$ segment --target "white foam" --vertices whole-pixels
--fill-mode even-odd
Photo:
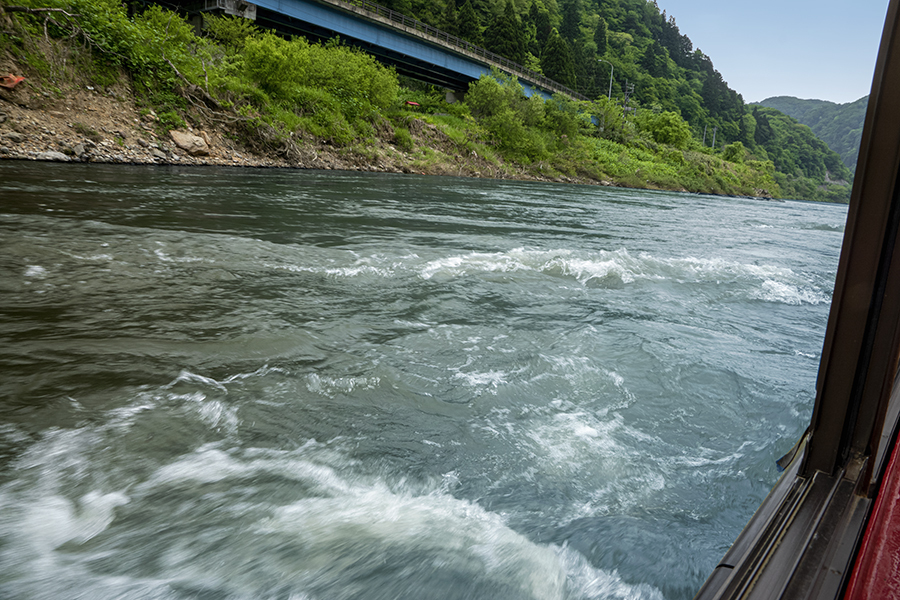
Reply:
[[[286,374],[289,372],[283,368],[275,367],[270,367],[269,365],[265,365],[250,373],[240,373],[230,376],[223,380],[223,383],[229,383],[243,380],[255,377],[263,377],[271,373],[277,373]]]
[[[416,264],[419,260],[418,256],[414,254],[398,256],[390,256],[379,254],[370,256],[360,257],[353,253],[348,253],[348,256],[328,259],[321,259],[317,264],[314,260],[310,265],[287,263],[267,262],[262,264],[267,268],[299,273],[306,273],[336,278],[353,278],[363,276],[372,276],[382,278],[391,278],[407,268],[408,264]],[[342,265],[334,263],[346,262]],[[330,266],[324,265],[331,262]]]
[[[591,565],[583,555],[565,545],[553,547],[564,565],[568,574],[568,588],[570,597],[595,600],[665,600],[661,591],[645,583],[635,585],[626,583],[616,571],[610,572],[595,568]]]
[[[354,568],[377,568],[369,549],[374,546],[386,551],[402,552],[435,562],[434,567],[461,568],[475,576],[497,579],[507,586],[519,588],[522,598],[561,599],[565,597],[565,570],[552,549],[535,544],[506,526],[500,516],[487,512],[476,504],[439,493],[418,496],[394,493],[382,486],[354,487],[345,496],[325,498],[307,498],[276,510],[272,517],[259,522],[263,534],[288,534],[300,540],[304,548],[321,566],[314,579],[341,577],[331,569],[334,564],[355,563]]]
[[[75,595],[89,589],[94,598],[140,597],[166,598],[169,581],[214,585],[238,596],[266,598],[269,584],[275,579],[296,598],[303,598],[308,585],[342,587],[348,576],[373,574],[383,568],[381,555],[412,558],[406,570],[417,570],[411,582],[421,581],[422,572],[454,572],[480,592],[499,586],[523,598],[547,600],[575,598],[656,598],[646,586],[629,586],[616,574],[593,568],[573,550],[537,544],[510,528],[502,514],[491,513],[472,501],[455,498],[451,492],[459,485],[459,474],[451,470],[435,482],[390,484],[376,474],[365,472],[332,445],[310,441],[294,451],[227,447],[224,442],[206,444],[161,466],[124,491],[95,488],[73,500],[56,490],[69,476],[82,483],[97,474],[77,474],[87,463],[90,451],[107,443],[93,431],[82,429],[45,435],[15,467],[39,473],[38,481],[19,480],[0,489],[0,550],[0,561],[8,570],[12,590],[36,597],[54,597],[68,589]],[[126,568],[108,575],[92,572],[91,561],[103,560],[109,546],[79,547],[111,529],[118,509],[133,503],[142,511],[155,503],[175,501],[171,508],[155,517],[162,520],[146,524],[147,532],[189,523],[199,497],[215,497],[223,510],[251,534],[264,558],[248,570],[246,555],[222,543],[222,529],[189,539],[161,537],[152,544],[166,579],[143,578]],[[260,495],[246,501],[243,495],[274,475],[296,483],[294,498],[280,506],[278,496]],[[581,415],[561,415],[562,428],[591,445],[604,433]],[[116,553],[138,551],[141,522],[130,520]],[[275,549],[291,545],[303,551],[284,563]],[[402,589],[403,579],[399,576],[390,589]],[[197,486],[229,482],[206,491]],[[70,541],[80,546],[60,549]]]
[[[327,397],[332,398],[341,393],[348,394],[358,389],[370,390],[376,388],[380,383],[380,377],[333,377],[321,375],[317,373],[311,373],[306,376],[306,383],[307,389],[311,392],[320,394]]]
[[[772,265],[759,265],[731,261],[721,258],[686,257],[680,258],[659,258],[643,252],[633,255],[625,249],[587,253],[562,249],[550,250],[530,250],[519,248],[507,252],[485,253],[474,252],[431,260],[419,269],[419,276],[426,280],[434,277],[453,278],[481,273],[502,272],[531,272],[574,279],[583,285],[592,286],[617,287],[641,281],[672,281],[686,283],[742,283],[749,289],[764,287],[762,291],[753,292],[753,297],[776,302],[818,303],[827,300],[827,296],[815,290],[813,285],[788,268]],[[771,288],[775,285],[790,287],[793,292],[779,293]]]
[[[206,386],[212,387],[226,394],[228,393],[227,388],[216,380],[212,378],[193,373],[183,369],[176,378],[171,382],[163,387],[163,389],[172,389],[178,384],[183,382],[192,383],[197,383]]]
[[[453,375],[453,379],[462,381],[464,384],[474,388],[478,394],[482,393],[486,391],[492,394],[496,394],[499,387],[507,383],[507,374],[501,371],[492,370],[485,372],[457,372]]]
[[[29,265],[25,271],[24,276],[29,277],[39,278],[43,278],[46,276],[47,272],[45,268],[39,265]]]
[[[813,304],[826,303],[831,300],[827,295],[810,289],[803,289],[785,282],[779,281],[767,280],[762,283],[761,289],[751,295],[753,298],[769,302],[776,302],[792,305]]]
[[[197,392],[179,397],[184,400],[186,405],[198,415],[199,419],[211,428],[236,434],[239,422],[236,408],[227,406],[223,401],[208,398],[202,393]]]

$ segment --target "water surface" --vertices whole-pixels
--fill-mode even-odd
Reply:
[[[807,424],[847,208],[567,185],[331,172],[0,163],[0,598],[285,599],[483,599],[691,598],[778,477],[774,461],[792,446]]]

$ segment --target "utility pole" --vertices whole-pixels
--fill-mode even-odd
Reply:
[[[609,84],[608,99],[612,100],[611,99],[611,95],[613,79],[614,67],[612,63],[603,59],[596,59],[601,62],[605,62],[611,66],[610,80]]]
[[[623,109],[623,119],[629,110],[627,106],[629,99],[631,95],[634,91],[634,84],[630,83],[626,80],[625,88],[624,92]]]
[[[702,144],[704,148],[705,146],[705,144],[707,132],[707,124],[704,125],[703,139]]]

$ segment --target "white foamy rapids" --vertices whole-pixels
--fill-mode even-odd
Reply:
[[[505,464],[491,476],[505,484],[514,483],[506,473],[512,473],[550,485],[571,489],[574,496],[584,498],[583,502],[568,505],[555,512],[549,506],[544,517],[547,521],[563,523],[581,518],[625,513],[638,507],[653,505],[689,472],[696,478],[707,480],[734,475],[746,454],[755,450],[745,444],[739,448],[708,448],[701,445],[687,449],[669,443],[631,424],[616,410],[587,410],[568,401],[556,400],[550,403],[550,409],[526,412],[496,408],[474,428],[478,434],[513,446],[516,450],[497,457],[496,462]],[[513,466],[504,463],[511,456],[521,456],[525,464]]]
[[[478,396],[485,392],[496,395],[499,387],[507,383],[508,374],[495,370],[484,372],[455,372],[452,378],[455,381],[466,385],[473,389],[473,393]]]
[[[793,304],[827,302],[830,298],[811,283],[788,268],[771,265],[754,265],[725,260],[690,257],[665,259],[642,253],[634,256],[624,249],[609,252],[587,253],[564,250],[530,250],[519,248],[508,252],[492,253],[472,253],[447,257],[429,262],[418,271],[423,279],[460,277],[480,273],[496,273],[533,272],[574,279],[586,286],[617,287],[640,281],[672,281],[681,283],[744,284],[751,298]]]
[[[809,304],[817,304],[830,301],[829,296],[817,290],[808,288],[804,288],[784,282],[772,280],[767,280],[762,283],[761,288],[753,293],[752,298],[760,300],[794,305]]]
[[[76,498],[16,484],[0,488],[0,561],[4,573],[0,596],[45,598],[89,596],[101,600],[124,597],[183,598],[185,592],[208,590],[226,598],[301,598],[364,597],[376,600],[398,597],[491,598],[523,600],[626,598],[661,598],[650,586],[626,584],[616,573],[595,569],[573,549],[536,544],[509,528],[501,515],[491,513],[472,502],[455,498],[437,481],[427,489],[400,482],[391,484],[362,470],[331,445],[311,441],[296,450],[240,449],[209,443],[158,468],[141,482],[119,491],[92,490]],[[190,535],[170,535],[178,531],[191,531]]]
[[[129,503],[129,497],[123,489],[90,489],[85,492],[74,492],[79,483],[91,479],[91,450],[101,440],[94,429],[76,430],[51,430],[45,433],[43,439],[26,450],[11,466],[20,477],[0,487],[0,571],[5,575],[0,580],[0,597],[60,597],[48,592],[47,582],[65,569],[66,558],[60,547],[87,543],[107,529],[114,519],[116,508]],[[62,586],[56,593],[62,595],[66,589]]]
[[[582,554],[566,546],[554,547],[568,574],[569,593],[571,598],[614,600],[665,600],[661,591],[645,583],[634,585],[623,581],[616,571],[610,572],[594,568]]]
[[[169,565],[179,577],[203,577],[225,578],[218,587],[250,589],[274,578],[293,591],[318,597],[317,592],[359,594],[369,598],[405,597],[416,593],[425,598],[439,592],[445,598],[482,597],[486,592],[502,598],[551,600],[555,598],[661,598],[651,587],[626,584],[617,574],[595,569],[574,550],[535,544],[509,528],[501,517],[471,502],[448,495],[446,481],[455,477],[452,472],[430,490],[401,483],[390,485],[372,476],[355,473],[351,463],[324,444],[311,442],[295,452],[266,450],[224,451],[211,445],[157,471],[140,490],[147,494],[157,493],[168,486],[238,479],[248,481],[274,474],[298,483],[306,496],[280,506],[258,506],[253,515],[264,515],[248,528],[258,537],[251,545],[262,544],[261,551],[280,550],[257,561],[251,573],[241,566],[244,557],[224,553],[218,544],[210,556],[198,563],[196,555],[169,552]],[[290,561],[280,556],[285,548],[293,548]],[[426,580],[433,588],[420,588]]]
[[[225,398],[229,394],[228,385],[237,384],[249,378],[262,377],[274,372],[285,373],[283,369],[276,368],[266,365],[250,373],[239,373],[218,381],[210,377],[183,370],[179,374],[175,379],[158,390],[141,394],[140,398],[145,401],[138,404],[132,404],[117,411],[122,411],[122,416],[127,417],[155,406],[175,406],[197,418],[214,431],[236,434],[239,423],[236,406],[229,405]]]
[[[538,467],[546,477],[577,480],[586,473],[591,474],[587,481],[607,482],[600,489],[587,490],[592,500],[591,507],[579,507],[579,517],[588,514],[604,514],[639,504],[664,488],[667,474],[651,461],[649,453],[641,450],[647,444],[655,444],[659,441],[625,424],[622,416],[618,413],[602,418],[587,412],[574,410],[569,410],[557,413],[548,419],[535,422],[525,428],[523,439],[528,441],[532,447]]]

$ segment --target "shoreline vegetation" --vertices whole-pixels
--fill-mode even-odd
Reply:
[[[516,79],[498,72],[472,83],[463,101],[449,104],[441,91],[398,76],[366,54],[335,41],[316,45],[299,37],[283,39],[238,17],[209,16],[201,36],[182,16],[155,5],[133,12],[116,0],[23,0],[14,4],[0,0],[0,73],[26,77],[11,90],[0,86],[0,159],[15,159],[142,164],[219,165],[372,171],[564,182],[753,197],[845,201],[850,193],[846,181],[829,181],[825,186],[788,184],[771,160],[757,160],[738,140],[717,151],[704,147],[678,113],[651,106],[632,113],[605,97],[589,103],[556,96],[549,100],[525,96]]]

